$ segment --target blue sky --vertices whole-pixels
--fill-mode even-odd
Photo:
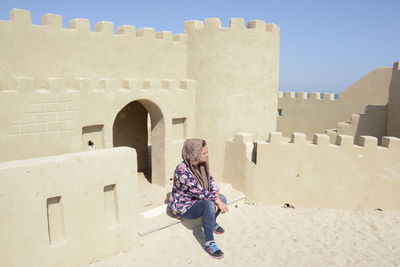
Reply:
[[[168,0],[124,1],[120,0],[108,1],[81,0],[53,1],[0,0],[0,20],[8,20],[11,8],[18,8],[31,10],[33,24],[41,24],[41,16],[47,13],[62,15],[64,27],[68,27],[69,21],[75,18],[86,18],[90,20],[93,29],[95,24],[100,21],[112,21],[116,27],[122,25],[133,25],[137,28],[152,27],[157,31],[166,30],[171,31],[175,34],[183,32],[184,21],[193,19],[202,20],[209,17],[219,17],[226,28],[231,17],[243,17],[246,21],[260,19],[278,24],[281,30],[280,69],[280,91],[303,91],[340,92],[376,67],[391,67],[395,61],[400,61],[400,0],[272,0],[256,1],[216,0],[188,1]]]

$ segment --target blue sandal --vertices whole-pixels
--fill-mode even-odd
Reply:
[[[213,232],[216,234],[222,234],[226,231],[216,222],[215,222]]]
[[[204,247],[208,254],[209,254],[214,258],[218,259],[222,259],[224,257],[224,253],[218,248],[217,244],[213,241],[212,241],[208,244],[209,243],[205,243]]]

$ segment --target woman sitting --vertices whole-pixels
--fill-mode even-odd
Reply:
[[[216,258],[222,258],[224,254],[218,247],[214,240],[213,233],[220,234],[224,233],[224,229],[216,223],[216,218],[221,212],[225,214],[228,210],[226,198],[219,193],[219,189],[215,181],[209,172],[208,155],[208,149],[205,140],[199,139],[187,139],[183,145],[182,154],[183,162],[179,163],[175,170],[173,186],[169,201],[169,206],[174,214],[179,218],[188,219],[194,219],[202,216],[202,225],[204,230],[205,238],[204,248],[210,255]]]

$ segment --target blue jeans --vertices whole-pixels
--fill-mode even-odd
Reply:
[[[215,213],[215,206],[214,201],[210,200],[197,200],[194,205],[181,216],[184,219],[194,219],[198,218],[202,215],[202,223],[204,231],[205,237],[205,242],[209,241],[214,240],[213,233],[216,217],[221,213],[220,208]],[[226,197],[220,194],[220,199],[226,204],[227,202]]]

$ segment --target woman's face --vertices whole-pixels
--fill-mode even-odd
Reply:
[[[199,161],[200,163],[205,162],[208,160],[208,150],[207,146],[204,146],[202,149],[202,150]]]

